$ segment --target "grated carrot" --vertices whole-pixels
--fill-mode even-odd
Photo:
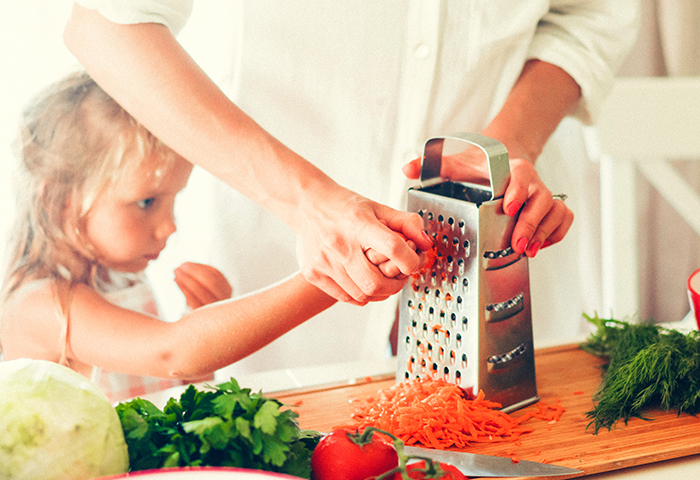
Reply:
[[[437,449],[464,448],[476,443],[488,443],[508,441],[520,445],[519,436],[533,431],[533,427],[522,425],[533,418],[553,422],[557,421],[565,410],[558,402],[552,405],[540,402],[535,410],[516,417],[499,410],[501,404],[487,400],[482,390],[475,397],[460,387],[443,381],[426,378],[405,381],[378,392],[377,398],[357,407],[351,418],[356,423],[350,427],[362,429],[372,426],[394,434],[407,445],[421,444]]]

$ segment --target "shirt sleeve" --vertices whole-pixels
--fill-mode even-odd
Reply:
[[[640,8],[638,0],[552,0],[550,10],[542,17],[529,50],[528,57],[538,59],[558,66],[571,75],[581,88],[582,99],[573,115],[589,125],[595,120],[601,104],[611,87],[615,74],[631,49],[637,37],[640,20]]]
[[[177,35],[185,25],[193,7],[193,0],[76,0],[77,3],[86,8],[96,10],[106,18],[115,23],[121,24],[158,23],[167,26],[173,35]]]

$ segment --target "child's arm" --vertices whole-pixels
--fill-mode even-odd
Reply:
[[[161,377],[194,378],[204,375],[244,358],[332,305],[336,301],[304,280],[300,273],[264,290],[245,296],[211,304],[193,311],[177,322],[170,323],[113,305],[88,286],[76,285],[70,311],[70,326],[68,336],[68,359],[123,373]],[[48,282],[46,286],[15,299],[3,319],[3,347],[7,346],[8,359],[23,356],[57,361],[60,344],[53,300]],[[22,348],[15,347],[19,343],[26,343]]]

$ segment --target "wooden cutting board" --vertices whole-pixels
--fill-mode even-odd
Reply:
[[[700,419],[690,415],[652,410],[644,413],[650,420],[633,419],[626,425],[621,421],[612,431],[602,430],[594,436],[592,428],[587,428],[589,421],[587,414],[593,407],[592,397],[601,380],[601,360],[581,350],[576,344],[539,350],[535,354],[538,393],[542,401],[549,404],[559,401],[566,411],[558,422],[552,424],[539,420],[531,420],[527,423],[535,430],[521,437],[520,446],[509,442],[494,444],[473,446],[468,452],[502,456],[514,454],[521,459],[556,464],[581,470],[587,475],[693,455],[700,453]],[[393,384],[395,380],[393,375],[384,375],[335,385],[274,393],[274,397],[289,405],[294,405],[302,428],[328,432],[334,427],[351,423],[351,415],[358,402]],[[517,416],[537,407],[529,406],[511,414]]]

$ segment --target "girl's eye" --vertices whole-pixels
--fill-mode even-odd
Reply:
[[[138,201],[137,204],[140,208],[144,210],[149,208],[155,201],[155,198],[149,198]]]

